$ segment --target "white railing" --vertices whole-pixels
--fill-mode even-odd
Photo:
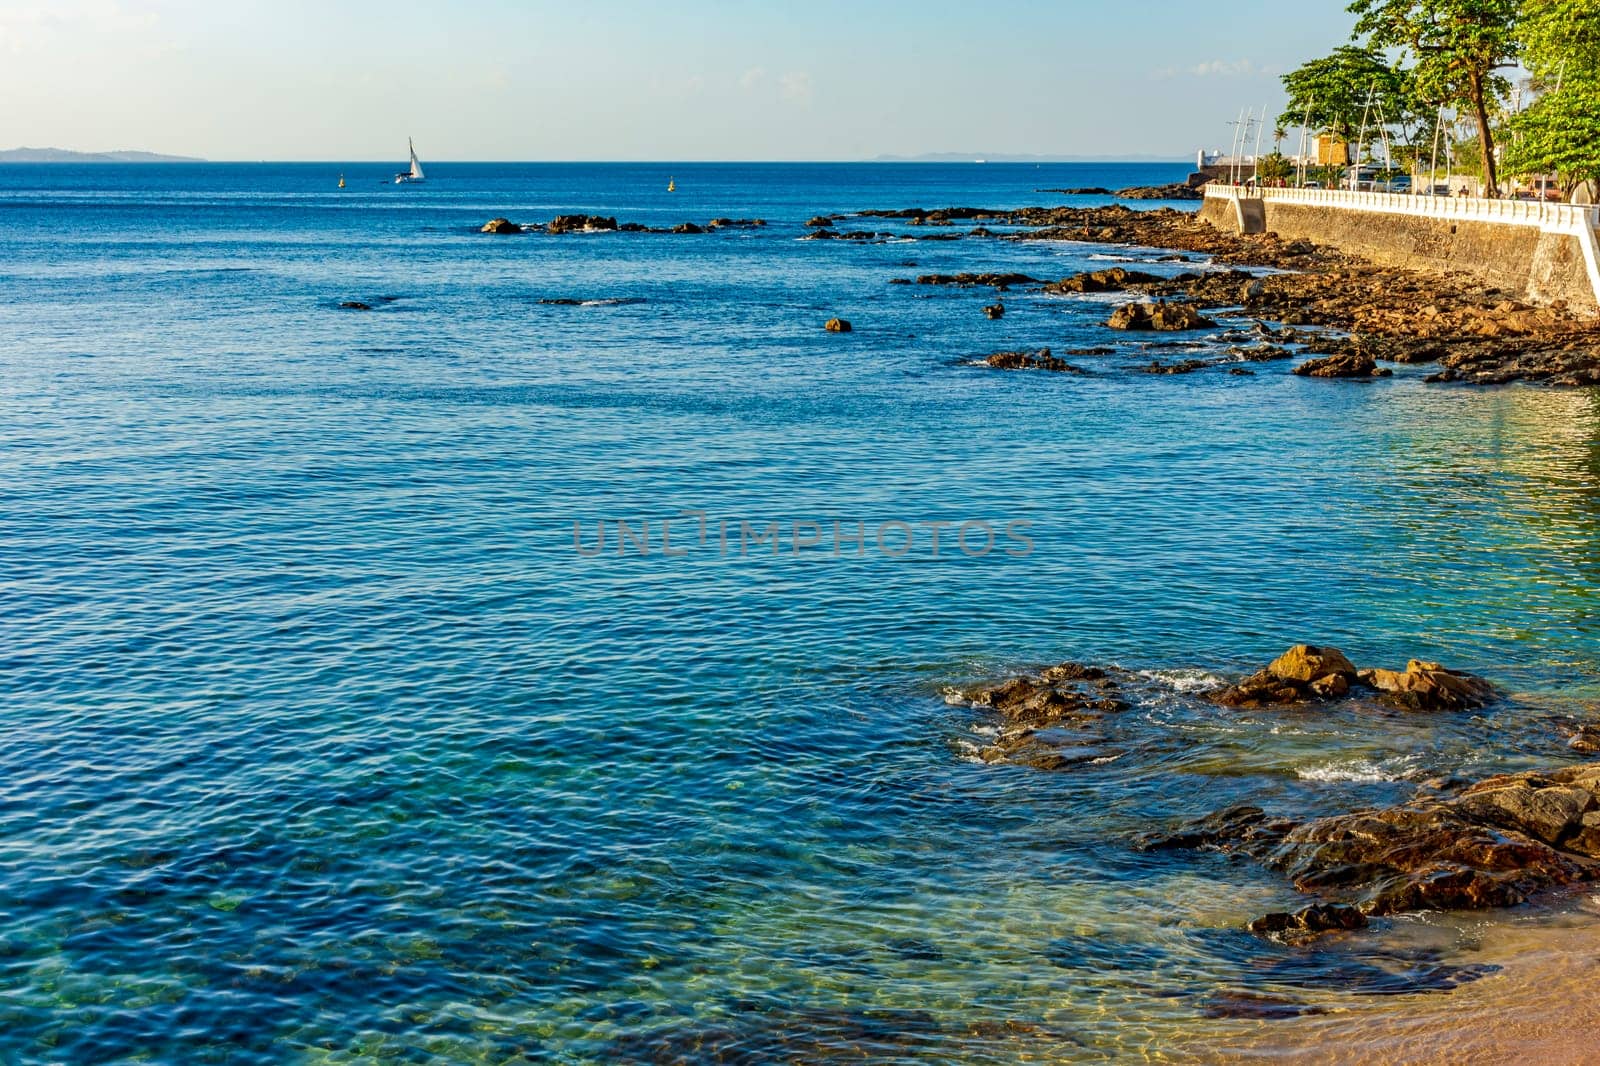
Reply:
[[[1596,304],[1600,306],[1600,238],[1595,231],[1600,225],[1600,205],[1581,205],[1507,199],[1436,196],[1326,189],[1253,188],[1212,182],[1204,186],[1205,197],[1341,208],[1387,214],[1539,227],[1544,232],[1574,236],[1579,242],[1585,269]]]
[[[1437,196],[1330,189],[1255,188],[1225,185],[1213,182],[1203,187],[1207,197],[1254,198],[1283,203],[1349,208],[1384,213],[1538,226],[1546,230],[1575,233],[1585,228],[1591,231],[1600,224],[1600,205],[1580,205],[1509,199]]]

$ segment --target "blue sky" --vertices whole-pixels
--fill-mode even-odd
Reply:
[[[0,147],[137,148],[222,159],[393,160],[413,134],[425,159],[851,159],[930,152],[1191,156],[1197,147],[1226,146],[1229,123],[1243,107],[1281,106],[1278,74],[1344,41],[1351,22],[1341,3],[1313,3],[1026,0],[985,5],[951,0],[813,0],[803,3],[667,0],[455,0],[0,0]]]

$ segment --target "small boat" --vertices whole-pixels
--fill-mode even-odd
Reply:
[[[667,189],[668,193],[672,193],[676,191],[675,179],[669,177],[669,183]]]
[[[419,161],[412,142],[408,137],[408,146],[410,150],[410,170],[398,172],[394,179],[394,184],[401,184],[420,183],[425,181],[425,175]]]
[[[337,187],[341,189],[345,188],[346,186],[344,175],[341,173],[339,177]]]

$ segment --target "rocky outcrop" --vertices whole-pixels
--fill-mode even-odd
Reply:
[[[1495,699],[1497,694],[1491,683],[1482,678],[1444,668],[1441,664],[1411,659],[1404,671],[1356,668],[1337,648],[1302,644],[1291,647],[1271,663],[1244,680],[1209,694],[1213,701],[1224,706],[1246,708],[1290,705],[1344,697],[1364,688],[1387,704],[1417,711],[1459,710],[1483,706]]]
[[[706,229],[710,230],[727,229],[741,229],[764,228],[767,224],[764,219],[757,218],[749,219],[715,218],[707,223]]]
[[[919,276],[916,280],[918,285],[969,286],[989,286],[1004,291],[1015,285],[1038,283],[1040,280],[1025,274],[989,272],[985,273],[964,273],[952,275],[934,274]]]
[[[806,221],[805,226],[809,228],[823,228],[832,227],[834,220],[832,217],[818,215]]]
[[[1006,762],[1054,771],[1115,754],[1103,746],[1104,738],[1086,731],[1107,716],[1123,711],[1127,705],[1121,697],[1119,679],[1106,669],[1067,661],[1035,675],[1025,675],[960,691],[956,696],[974,706],[988,709],[1000,718],[1000,728],[993,742],[979,750],[979,757],[989,763]]]
[[[1371,354],[1352,352],[1312,359],[1294,368],[1294,375],[1321,378],[1346,378],[1367,379],[1390,376],[1393,372],[1386,368],[1378,368]]]
[[[1360,683],[1385,695],[1388,701],[1414,710],[1457,710],[1484,706],[1497,696],[1494,687],[1483,678],[1450,670],[1435,662],[1410,660],[1403,672],[1377,668],[1361,670],[1357,676]]]
[[[526,228],[503,217],[496,217],[483,225],[479,231],[483,233],[504,235],[523,234]]]
[[[1210,848],[1250,855],[1287,874],[1295,888],[1369,916],[1435,909],[1472,909],[1517,905],[1539,890],[1600,879],[1600,762],[1557,769],[1496,776],[1470,786],[1454,796],[1294,823],[1269,817],[1257,807],[1237,807],[1137,842],[1144,848]],[[1319,924],[1348,929],[1346,911],[1316,912],[1314,908],[1296,915],[1268,915],[1251,925],[1263,932],[1315,933]]]
[[[683,222],[672,227],[671,232],[675,234],[700,234],[706,232],[703,228],[696,224],[691,222]]]
[[[833,333],[847,333],[852,332],[852,325],[850,321],[839,317],[835,317],[829,319],[824,326],[825,331]]]
[[[1053,356],[1050,348],[1042,348],[1036,352],[1020,351],[1004,351],[991,354],[984,361],[989,366],[1006,370],[1033,369],[1087,375],[1089,371],[1057,357]]]
[[[985,305],[982,310],[986,317],[992,320],[997,320],[1003,318],[1006,310],[1002,302],[997,302],[996,304],[990,305]]]
[[[1132,331],[1183,331],[1215,327],[1216,323],[1204,317],[1190,304],[1172,304],[1162,301],[1155,303],[1130,303],[1117,308],[1106,324],[1113,329]]]
[[[564,234],[568,233],[614,231],[619,228],[615,217],[580,215],[559,215],[546,225],[546,231],[551,234]]]
[[[1081,273],[1044,286],[1044,291],[1051,293],[1090,293],[1123,291],[1132,286],[1144,285],[1162,281],[1161,276],[1119,267]]]
[[[1173,183],[1165,185],[1146,187],[1130,187],[1119,190],[1114,194],[1120,199],[1155,200],[1197,201],[1204,199],[1204,194],[1200,189],[1184,183]]]

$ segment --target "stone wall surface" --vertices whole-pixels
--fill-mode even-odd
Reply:
[[[1205,201],[1199,216],[1217,227],[1237,232],[1271,231],[1286,239],[1307,239],[1349,251],[1382,265],[1428,272],[1464,272],[1519,299],[1545,304],[1563,301],[1576,311],[1600,314],[1600,304],[1588,275],[1580,239],[1568,233],[1548,232],[1536,225],[1426,217],[1344,207],[1212,196]]]

